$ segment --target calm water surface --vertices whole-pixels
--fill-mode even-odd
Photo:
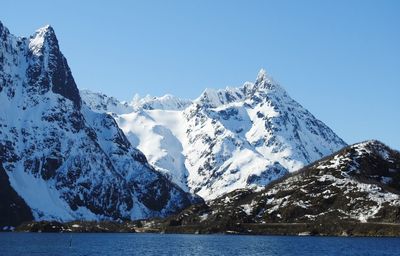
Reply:
[[[400,238],[348,238],[326,237],[298,237],[276,236],[248,236],[226,235],[187,235],[153,234],[72,234],[72,240],[70,234],[21,233],[0,233],[0,255],[120,255],[248,255],[327,255],[400,255]]]

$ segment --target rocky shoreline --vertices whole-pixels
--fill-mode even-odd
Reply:
[[[78,221],[63,223],[53,221],[29,222],[21,225],[12,230],[4,230],[2,231],[49,233],[152,233],[175,234],[226,234],[249,235],[272,235],[295,236],[340,236],[345,237],[349,236],[354,237],[400,237],[400,223],[381,223],[377,222],[365,223],[354,222],[332,223],[267,223],[262,224],[254,223],[237,223],[236,225],[226,226],[212,225],[214,226],[200,225],[187,225],[181,226],[153,220],[152,221],[120,222],[86,222]]]
[[[201,234],[209,234],[218,233],[235,234],[258,235],[277,235],[300,236],[345,236],[368,237],[396,237],[400,236],[400,224],[382,223],[345,223],[337,224],[333,223],[329,224],[307,223],[277,223],[259,224],[245,223],[234,226],[227,229],[220,229],[217,227],[191,226],[170,226],[163,229],[164,233],[178,233]]]
[[[41,221],[37,222],[27,222],[22,224],[14,229],[13,232],[31,232],[42,233],[40,232],[49,233],[64,233],[68,232],[79,233],[135,233],[134,223],[128,222],[114,222],[110,221],[102,222],[80,221],[66,222],[65,223],[54,221]]]

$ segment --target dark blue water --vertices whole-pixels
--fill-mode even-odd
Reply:
[[[184,235],[150,234],[72,234],[72,247],[70,247],[71,234],[21,233],[0,233],[0,255],[103,255],[221,255],[277,255],[281,256],[290,255],[394,255],[400,255],[400,238],[348,238],[326,237],[298,237],[276,236],[248,236],[226,235]]]

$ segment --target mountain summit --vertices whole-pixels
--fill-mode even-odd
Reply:
[[[282,87],[278,84],[261,69],[254,83],[247,82],[241,87],[221,89],[222,90],[207,89],[195,100],[185,103],[186,107],[167,109],[161,106],[168,105],[175,106],[178,101],[175,97],[168,96],[154,99],[163,99],[163,105],[154,104],[150,107],[132,107],[132,113],[114,111],[117,122],[131,143],[143,151],[153,166],[185,190],[196,193],[206,199],[211,199],[239,188],[247,188],[260,189],[272,181],[290,172],[295,171],[312,162],[347,146],[333,131],[290,97]],[[108,102],[108,99],[86,91],[83,95],[83,100],[88,107],[101,112],[113,112],[116,108],[98,102]],[[168,104],[167,99],[173,99]],[[135,102],[142,102],[139,98]]]

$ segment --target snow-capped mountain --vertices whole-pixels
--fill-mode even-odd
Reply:
[[[150,163],[184,189],[196,193],[206,199],[213,199],[225,193],[241,188],[260,189],[270,182],[290,172],[295,171],[312,162],[347,146],[332,130],[316,118],[288,95],[285,91],[261,69],[254,83],[247,82],[241,87],[218,90],[206,89],[199,98],[176,107],[179,100],[170,96],[161,98],[166,100],[155,100],[151,106],[136,104],[127,104],[133,108],[132,113],[122,112],[114,112],[117,123],[134,146],[139,148],[147,157]],[[113,106],[107,107],[107,104],[100,104],[91,100],[98,94],[86,92],[82,95],[85,104],[96,111],[113,112]],[[147,101],[136,98],[134,102]],[[101,102],[108,102],[107,97]],[[105,106],[98,109],[98,105]]]
[[[113,97],[108,97],[107,95],[100,93],[93,93],[87,90],[81,90],[80,93],[81,96],[84,100],[86,105],[90,106],[92,110],[96,112],[103,113],[107,112],[111,114],[116,113],[123,114],[130,113],[134,111],[134,107],[126,102],[121,102],[115,98]]]
[[[137,94],[135,94],[131,103],[131,105],[137,109],[145,109],[150,110],[154,109],[167,110],[182,110],[188,107],[192,102],[189,100],[185,99],[181,99],[177,97],[170,94],[167,94],[163,96],[159,97],[153,97],[149,96],[149,95],[143,98],[142,98]]]
[[[161,97],[153,97],[148,95],[142,98],[137,94],[135,94],[131,102],[120,101],[113,97],[108,96],[102,93],[92,92],[88,90],[84,89],[80,91],[81,96],[84,100],[86,105],[90,106],[91,109],[96,112],[102,113],[106,112],[112,114],[118,114],[118,115],[131,113],[138,110],[142,109],[149,110],[157,109],[162,110],[182,110],[186,108],[191,105],[192,101],[179,98],[169,94],[165,95]]]
[[[0,165],[0,177],[15,200],[10,202],[10,207],[18,201],[17,207],[26,208],[24,203],[29,207],[35,220],[50,219],[65,220],[84,219],[90,220],[107,219],[134,219],[168,215],[192,203],[195,199],[152,168],[148,163],[143,153],[133,147],[110,115],[93,111],[82,103],[80,94],[66,60],[60,50],[54,30],[49,26],[41,28],[32,36],[28,38],[13,36],[0,22]]]
[[[252,233],[251,229],[267,227],[266,232],[276,232],[282,234],[299,229],[295,226],[275,226],[268,231],[268,223],[304,224],[309,223],[314,225],[301,227],[312,233],[314,229],[323,234],[340,234],[347,231],[352,232],[355,223],[382,223],[390,230],[390,223],[398,224],[400,220],[400,153],[390,148],[378,141],[368,141],[346,147],[338,152],[314,163],[268,186],[262,191],[256,192],[246,189],[237,190],[200,205],[191,206],[175,216],[171,217],[164,222],[170,225],[181,226],[184,232],[185,227],[204,232],[221,232],[229,230]],[[370,226],[363,234],[371,234],[377,227]],[[257,224],[249,228],[244,228],[248,223]],[[383,227],[375,233],[382,236]]]

